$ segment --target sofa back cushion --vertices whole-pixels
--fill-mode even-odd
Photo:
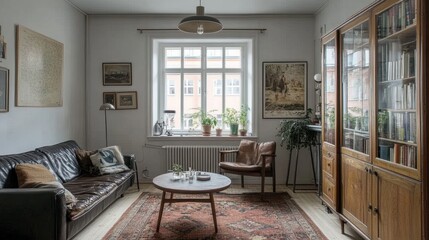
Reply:
[[[0,156],[0,188],[17,188],[18,186],[17,176],[15,170],[15,166],[18,164],[26,163],[39,164],[43,164],[49,171],[55,175],[55,172],[48,159],[46,155],[42,153],[34,151],[27,152],[18,154],[4,155]],[[57,176],[54,177],[58,178]]]
[[[81,170],[75,153],[76,149],[80,149],[75,141],[70,140],[70,141],[63,142],[55,145],[41,147],[36,149],[36,151],[40,152],[46,155],[56,174],[63,182],[67,182],[75,178],[80,175]]]

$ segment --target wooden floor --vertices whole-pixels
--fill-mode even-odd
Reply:
[[[307,191],[298,191],[294,193],[284,185],[277,185],[277,192],[288,192],[289,194],[295,201],[307,214],[326,236],[330,240],[338,240],[342,239],[346,240],[355,239],[361,239],[357,234],[346,225],[345,235],[341,234],[340,222],[335,214],[331,214],[327,213],[326,209],[321,203],[321,201],[315,192]],[[88,226],[86,228],[73,238],[73,240],[96,240],[101,239],[116,222],[132,203],[135,201],[142,191],[147,192],[161,192],[150,184],[141,184],[139,193],[135,185],[128,190],[124,197],[119,199],[114,203]],[[248,185],[242,188],[238,185],[233,185],[224,192],[238,193],[245,192],[256,192],[260,191],[260,185]],[[267,186],[267,192],[272,190]]]

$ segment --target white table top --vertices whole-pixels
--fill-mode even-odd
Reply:
[[[155,187],[166,192],[177,193],[191,194],[208,193],[218,192],[223,190],[227,188],[231,185],[231,180],[226,176],[214,173],[206,173],[211,176],[210,180],[204,181],[197,180],[195,177],[193,181],[178,179],[180,180],[173,180],[173,173],[165,173],[154,178],[153,183]]]

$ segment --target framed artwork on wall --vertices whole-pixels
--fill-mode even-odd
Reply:
[[[103,92],[103,103],[108,103],[112,104],[116,109],[116,93],[114,92]]]
[[[116,109],[120,110],[131,109],[137,109],[138,105],[137,100],[137,92],[135,91],[131,91],[127,92],[116,92]]]
[[[62,96],[63,62],[64,62],[64,44],[20,25],[18,25],[16,33],[17,37],[16,52],[16,100],[15,102],[16,106],[33,107],[59,107],[63,105]]]
[[[263,118],[304,118],[306,113],[307,105],[307,61],[291,61],[289,62],[263,62]]]
[[[5,68],[1,67],[0,68],[0,112],[8,112],[9,110],[9,70]]]
[[[103,85],[106,86],[123,86],[132,85],[132,67],[131,63],[103,63],[102,65],[103,81]]]
[[[5,36],[1,35],[1,25],[0,27],[0,61],[1,63],[1,59],[5,59],[6,57],[6,45],[7,45],[5,41],[4,42],[4,37]]]

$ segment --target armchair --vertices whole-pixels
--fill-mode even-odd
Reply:
[[[220,161],[219,165],[221,172],[241,175],[241,186],[244,187],[244,175],[249,176],[261,176],[261,191],[262,197],[264,192],[265,177],[272,177],[273,191],[274,193],[276,190],[275,163],[276,142],[264,142],[258,143],[254,141],[246,140],[241,140],[238,150],[220,151]],[[227,154],[235,154],[235,162],[226,162],[225,158]]]

